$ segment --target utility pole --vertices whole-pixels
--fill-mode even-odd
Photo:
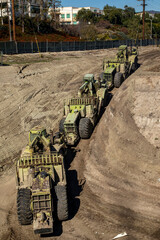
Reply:
[[[143,1],[143,4],[140,5],[143,6],[143,41],[145,38],[145,6],[147,6],[147,3],[146,5],[145,0],[137,0],[139,1]]]
[[[8,17],[9,31],[10,41],[12,41],[11,27],[10,18],[10,12],[8,8],[8,0],[7,3],[7,13]]]
[[[12,0],[12,14],[13,28],[13,41],[16,41],[16,37],[15,26],[15,15],[14,4],[14,0]]]
[[[143,0],[143,41],[145,38],[145,0]]]
[[[3,5],[2,0],[1,1],[1,23],[3,26]]]

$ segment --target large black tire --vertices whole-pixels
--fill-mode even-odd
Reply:
[[[17,212],[19,223],[22,225],[28,225],[32,223],[33,216],[32,213],[30,206],[31,202],[31,193],[30,189],[25,189],[25,188],[23,189],[19,189],[17,195]]]
[[[136,66],[134,62],[132,65],[132,71],[130,72],[134,72],[136,70]]]
[[[107,104],[108,96],[108,91],[106,91],[105,94],[103,101],[103,108],[105,108]]]
[[[93,130],[93,126],[89,118],[81,118],[79,124],[79,132],[80,138],[85,139],[89,139],[91,135]]]
[[[119,88],[121,85],[123,81],[123,77],[122,73],[119,72],[115,74],[114,81],[114,87]]]
[[[66,185],[58,185],[56,186],[55,187],[55,191],[57,198],[57,216],[59,221],[63,221],[68,219],[68,208],[67,193]]]
[[[64,123],[66,118],[62,118],[60,121],[59,126],[59,131],[60,133],[64,133]]]
[[[138,58],[136,56],[134,63],[132,65],[132,72],[136,71],[136,70],[138,67]]]

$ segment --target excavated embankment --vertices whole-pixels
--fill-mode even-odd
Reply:
[[[90,212],[84,213],[86,217],[90,218],[96,232],[103,239],[110,239],[117,234],[126,231],[128,235],[127,239],[160,239],[160,195],[159,197],[160,184],[159,180],[160,174],[160,166],[159,162],[160,156],[160,152],[159,148],[160,142],[160,73],[149,67],[160,60],[160,52],[152,54],[147,54],[148,60],[146,63],[146,54],[142,54],[140,58],[141,66],[121,87],[115,94],[104,114],[89,144],[87,155],[85,157],[85,169],[84,173],[89,191],[86,195],[87,206],[89,206]]]

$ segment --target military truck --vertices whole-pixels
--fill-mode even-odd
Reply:
[[[59,129],[60,132],[64,134],[66,143],[69,145],[75,145],[81,137],[83,139],[88,139],[91,135],[94,127],[96,124],[98,118],[103,108],[106,104],[107,95],[108,93],[106,88],[101,86],[100,82],[96,81],[93,74],[86,74],[83,79],[83,83],[78,92],[78,97],[75,97],[71,99],[65,101],[64,106],[64,116],[60,122]]]
[[[64,146],[63,136],[57,134],[53,137],[52,135],[48,135],[45,128],[38,126],[30,130],[29,137],[29,143],[22,152],[21,156],[16,163],[16,174],[17,202],[17,211],[19,223],[23,225],[33,224],[33,229],[36,234],[47,234],[53,232],[53,227],[54,221],[57,217],[61,221],[68,219],[67,187],[66,176],[64,165],[65,145]]]
[[[125,45],[121,45],[118,50],[118,52],[115,59],[107,60],[109,59],[104,59],[103,64],[103,70],[104,70],[100,75],[100,79],[102,84],[106,84],[108,89],[110,89],[113,87],[119,88],[124,80],[134,71],[137,69],[138,65],[138,57],[137,50],[135,49],[128,50],[128,47]]]

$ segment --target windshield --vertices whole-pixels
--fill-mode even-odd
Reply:
[[[67,133],[71,133],[76,132],[76,129],[74,125],[72,124],[66,124],[65,127],[65,132]]]
[[[36,134],[30,133],[30,142],[34,142],[32,141],[39,135],[37,134]]]

